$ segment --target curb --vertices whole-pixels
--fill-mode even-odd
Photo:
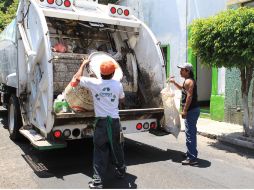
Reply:
[[[244,137],[231,137],[223,135],[219,135],[211,134],[204,132],[199,132],[198,130],[197,134],[211,139],[217,139],[217,140],[222,142],[226,142],[230,144],[236,145],[242,147],[248,148],[254,150],[254,140],[248,140],[246,137],[245,140],[244,139],[243,141]]]
[[[239,146],[247,148],[254,150],[254,142],[250,142],[245,140],[242,140],[236,137],[237,138],[227,137],[226,137],[222,135],[223,136],[219,136],[216,138],[220,141],[225,142]]]
[[[197,131],[197,134],[211,139],[217,139],[217,135],[213,134],[210,134],[205,132],[201,132]]]

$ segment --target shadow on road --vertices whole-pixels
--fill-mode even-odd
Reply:
[[[7,116],[8,118],[8,114],[7,110],[2,110],[1,108],[0,112],[0,116],[2,119],[0,121],[4,128],[7,129],[8,127],[8,120]]]
[[[166,151],[152,146],[128,139],[126,143],[125,150],[130,158],[127,160],[127,164],[130,165],[135,165],[153,162],[171,160],[180,164],[183,159],[183,152],[175,150],[167,149]],[[194,167],[206,168],[211,166],[211,162],[203,159],[198,159],[199,164]]]
[[[87,140],[73,141],[68,143],[68,147],[64,149],[53,150],[47,151],[39,151],[32,148],[20,146],[24,152],[23,157],[29,165],[34,171],[37,176],[41,178],[49,178],[54,177],[59,178],[64,180],[64,176],[81,173],[91,178],[92,178],[92,162],[93,146],[92,139],[85,139]],[[110,163],[107,172],[107,178],[105,188],[115,188],[120,189],[137,188],[135,181],[137,177],[131,174],[127,173],[125,178],[121,180],[116,180],[114,177],[113,166],[112,168]]]
[[[21,148],[23,152],[22,156],[29,165],[33,170],[36,175],[40,178],[48,178],[55,177],[64,180],[64,176],[81,173],[89,177],[92,177],[92,162],[93,146],[92,139],[85,139],[87,140],[73,141],[69,142],[67,148],[63,149],[59,149],[43,151],[39,151],[33,148],[29,143],[23,142],[17,142],[16,144]],[[164,150],[135,141],[130,139],[126,139],[124,150],[127,167],[129,166],[163,161],[169,160],[179,163],[183,160],[182,156],[183,152],[175,150]],[[127,168],[127,174],[125,178],[121,180],[116,180],[114,177],[113,169],[110,167],[107,174],[107,178],[105,188],[114,188],[119,189],[138,188],[135,182],[138,177],[129,173]],[[196,167],[204,168],[208,167],[212,164],[207,160],[199,159],[199,165]],[[0,121],[6,126],[7,117]]]
[[[222,150],[229,153],[233,153],[238,155],[241,156],[248,158],[250,158],[254,159],[254,151],[248,148],[241,147],[236,145],[233,145],[229,143],[220,141],[215,141],[215,142],[210,144],[210,146],[220,150]],[[242,135],[242,133],[235,133],[233,134],[233,133],[229,135],[231,136],[233,135],[240,136]]]

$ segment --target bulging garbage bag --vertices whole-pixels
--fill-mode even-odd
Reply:
[[[181,124],[179,112],[179,108],[176,107],[176,105],[179,105],[180,108],[180,99],[175,93],[169,85],[167,84],[166,86],[161,92],[163,104],[164,109],[165,123],[162,127],[163,127],[165,131],[169,132],[175,136],[177,138],[180,132],[181,128]],[[176,91],[177,93],[178,95],[178,91]]]
[[[81,87],[80,85],[76,85],[71,82],[70,82],[67,87],[66,87],[64,92],[65,94],[66,100],[71,108],[73,110],[76,112],[80,112],[93,111],[94,109],[92,95],[90,91],[86,88]]]

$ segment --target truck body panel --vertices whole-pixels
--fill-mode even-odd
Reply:
[[[48,145],[57,140],[67,140],[84,138],[93,136],[94,112],[74,113],[55,113],[53,107],[54,101],[64,90],[80,66],[82,58],[87,58],[92,51],[102,51],[107,53],[117,60],[124,73],[122,82],[126,96],[125,107],[120,110],[121,121],[124,133],[143,132],[160,125],[163,118],[163,112],[160,92],[166,82],[165,65],[159,43],[146,25],[132,15],[127,18],[113,17],[108,14],[109,7],[105,5],[94,4],[93,9],[72,6],[72,10],[63,10],[44,6],[35,0],[26,1],[22,0],[19,4],[16,18],[7,28],[12,37],[9,41],[4,32],[0,35],[4,36],[0,40],[0,74],[1,92],[5,98],[3,103],[7,107],[9,103],[9,98],[14,95],[20,100],[17,110],[21,110],[22,126],[17,126],[18,130],[22,130],[22,134],[31,139],[33,145],[37,138],[34,132],[28,132],[23,130],[34,131],[46,141]],[[67,48],[67,52],[53,52],[52,48],[59,43],[64,43]],[[71,135],[65,138],[56,139],[53,132],[58,131],[62,134],[70,129]],[[137,130],[138,124],[141,124],[142,128]]]

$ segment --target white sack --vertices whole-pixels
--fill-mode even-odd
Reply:
[[[179,96],[175,97],[175,92],[167,85],[161,92],[164,110],[165,119],[165,123],[162,127],[166,130],[165,131],[169,132],[175,136],[177,138],[180,132],[181,128],[181,124],[179,112],[179,108],[176,107],[176,105],[180,107],[180,98],[178,97]],[[179,94],[177,90],[177,94]]]

